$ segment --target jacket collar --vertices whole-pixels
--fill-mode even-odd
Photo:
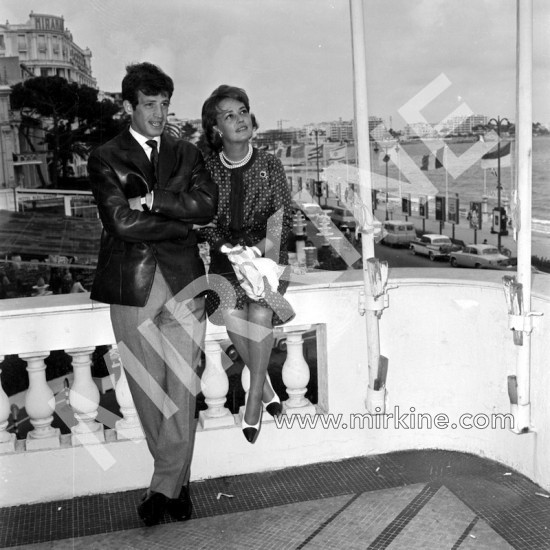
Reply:
[[[121,148],[126,150],[128,157],[144,175],[149,182],[153,182],[152,166],[143,148],[131,134],[128,128],[121,133]],[[159,152],[159,182],[156,186],[160,188],[164,187],[170,176],[176,161],[175,142],[173,138],[166,133],[163,133]]]

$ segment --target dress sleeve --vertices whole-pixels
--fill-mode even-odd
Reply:
[[[197,230],[199,241],[208,243],[211,249],[219,252],[220,247],[225,243],[230,241],[230,234],[228,228],[220,224],[220,216],[217,214],[214,218],[212,223],[205,227],[203,227]]]
[[[272,156],[272,166],[270,172],[272,195],[272,202],[275,213],[270,222],[273,226],[268,229],[268,235],[280,231],[281,250],[286,250],[289,236],[292,229],[291,195],[286,176],[282,163],[278,158]]]

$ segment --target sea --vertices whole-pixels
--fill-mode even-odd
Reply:
[[[432,167],[422,172],[429,180],[439,195],[458,196],[460,212],[462,216],[466,215],[471,202],[481,202],[484,195],[488,198],[489,213],[497,204],[497,175],[488,169],[482,169],[479,160],[455,177],[445,170]],[[532,186],[532,233],[533,247],[550,251],[550,136],[533,137]],[[391,182],[388,200],[400,203],[400,194],[408,193],[410,188],[406,166],[398,166],[393,160],[388,163],[388,177]],[[514,148],[512,145],[511,167],[501,167],[501,205],[511,202],[515,167]],[[423,142],[399,143],[399,145],[417,166],[421,166],[423,157],[429,151]],[[295,183],[300,175],[304,180],[316,178],[316,166],[311,164],[307,167],[285,167]],[[380,153],[371,153],[371,167],[376,182],[384,181],[386,168],[385,163],[379,161]],[[472,142],[448,143],[453,153],[458,157],[473,146]],[[430,218],[435,209],[430,205]],[[415,197],[413,192],[411,197],[414,203]],[[322,162],[321,171],[325,168]]]

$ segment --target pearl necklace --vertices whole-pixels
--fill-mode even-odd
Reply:
[[[242,160],[237,162],[232,161],[225,156],[223,150],[220,151],[219,156],[220,160],[225,167],[229,169],[234,169],[239,168],[247,164],[250,160],[252,156],[253,152],[253,148],[251,144],[249,144],[248,152]]]

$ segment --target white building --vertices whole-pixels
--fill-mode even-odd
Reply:
[[[8,20],[5,25],[0,25],[0,57],[17,57],[33,76],[60,76],[71,82],[97,88],[96,80],[92,75],[91,62],[92,54],[88,47],[84,49],[75,44],[71,32],[65,28],[63,17],[31,13],[28,22],[21,24],[10,24]]]
[[[10,110],[10,99],[11,87],[25,79],[40,76],[60,76],[71,82],[98,88],[91,69],[91,51],[87,48],[83,49],[74,43],[72,35],[65,27],[63,17],[31,13],[28,22],[21,24],[12,24],[8,21],[0,27],[0,188],[27,187],[39,187],[49,182],[46,166],[46,153],[41,145],[35,145],[38,152],[30,150],[29,141],[37,144],[43,140],[40,127],[27,131],[28,135],[24,137],[20,131],[20,122],[16,113]]]

